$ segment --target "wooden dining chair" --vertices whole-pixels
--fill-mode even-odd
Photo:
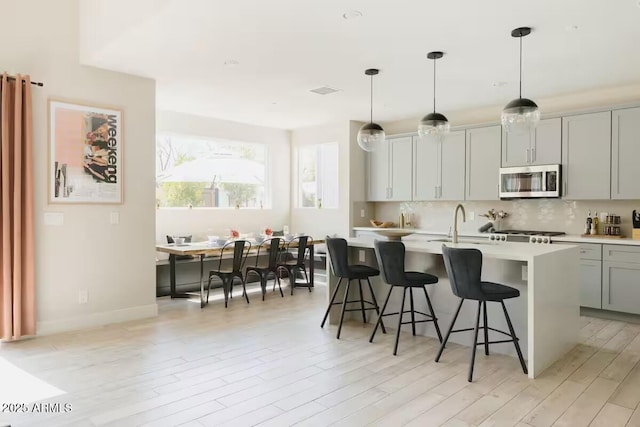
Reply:
[[[229,298],[232,294],[234,278],[238,278],[241,282],[243,287],[243,295],[246,299],[246,302],[249,303],[249,299],[246,290],[245,282],[242,270],[252,246],[248,240],[237,240],[226,243],[222,248],[219,257],[218,270],[211,270],[209,274],[206,303],[208,303],[211,285],[213,277],[218,277],[222,282],[225,301],[225,308],[227,307]],[[232,259],[231,268],[223,268],[223,260],[228,259],[232,254]]]

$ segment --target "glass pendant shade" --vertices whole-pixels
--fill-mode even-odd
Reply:
[[[531,28],[527,27],[515,28],[511,33],[511,37],[519,38],[520,49],[519,66],[519,98],[513,100],[505,106],[501,115],[501,123],[507,133],[527,133],[532,131],[537,125],[540,119],[540,110],[535,102],[527,98],[522,98],[522,38],[531,33]]]
[[[371,98],[370,105],[370,122],[362,126],[359,130],[357,136],[357,141],[360,148],[368,152],[372,152],[382,146],[385,140],[385,133],[383,128],[378,124],[373,122],[373,77],[379,73],[379,69],[365,69],[365,75],[371,76],[371,89],[370,94]]]
[[[429,138],[441,141],[450,130],[450,125],[448,119],[442,114],[436,112],[436,60],[443,57],[444,53],[439,51],[435,51],[427,53],[427,58],[433,60],[433,112],[426,115],[421,119],[418,125],[418,133],[421,138]]]
[[[450,125],[447,119],[443,114],[437,113],[429,113],[420,120],[418,128],[418,133],[420,137],[430,137],[440,139],[450,132]]]
[[[370,152],[374,151],[383,144],[385,137],[385,133],[382,127],[375,123],[371,122],[364,125],[359,129],[357,136],[357,140],[359,147],[365,151]]]
[[[501,117],[502,125],[508,133],[527,133],[533,130],[537,125],[540,119],[540,110],[535,102],[526,98],[520,98],[514,100],[507,104],[503,110]]]

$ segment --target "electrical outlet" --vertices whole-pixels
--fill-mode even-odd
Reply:
[[[475,219],[475,213],[474,211],[470,211],[468,215],[469,219],[469,221],[474,221]]]
[[[359,250],[359,262],[366,262],[366,255],[365,250]]]
[[[361,209],[360,214],[361,218],[364,218],[365,216],[365,209]]]
[[[528,275],[528,266],[526,265],[522,265],[522,272],[521,270],[522,279],[523,281],[527,281]]]
[[[86,304],[88,301],[88,291],[86,290],[80,290],[78,294],[78,300],[79,304]]]

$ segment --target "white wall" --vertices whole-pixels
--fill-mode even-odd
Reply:
[[[154,176],[155,84],[153,80],[81,66],[78,60],[78,0],[58,0],[54,2],[34,0],[1,1],[2,21],[0,28],[0,56],[3,68],[10,73],[30,74],[33,80],[44,82],[44,88],[33,87],[35,194],[36,280],[37,334],[74,329],[111,322],[155,315],[157,311],[155,300],[154,225]],[[124,119],[124,205],[49,205],[47,201],[47,101],[50,97],[121,107]],[[44,212],[60,212],[64,214],[64,226],[44,226],[43,219]],[[79,305],[78,296],[80,289],[88,290],[88,303]],[[110,225],[110,212],[120,212],[120,225]]]
[[[191,234],[196,239],[206,239],[206,235],[224,235],[229,233],[229,229],[233,228],[243,232],[259,232],[265,225],[277,230],[290,223],[289,211],[290,201],[290,135],[288,131],[221,120],[213,118],[166,111],[158,111],[156,124],[158,133],[166,133],[181,134],[267,144],[269,148],[268,172],[272,186],[272,208],[255,209],[167,208],[161,208],[156,211],[156,242],[166,242],[166,235]]]
[[[353,122],[346,121],[340,123],[336,123],[319,126],[296,129],[291,132],[292,151],[292,182],[291,189],[292,193],[291,208],[291,232],[296,233],[305,233],[317,238],[322,238],[327,234],[331,235],[336,234],[343,236],[348,236],[350,232],[353,195],[351,191],[353,175],[349,166],[358,165],[358,159],[352,159],[351,127]],[[338,209],[318,208],[300,208],[296,206],[295,194],[297,194],[296,169],[297,165],[295,159],[297,147],[306,145],[326,143],[338,142],[339,204]]]

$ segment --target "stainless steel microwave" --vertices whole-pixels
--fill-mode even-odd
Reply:
[[[558,198],[561,196],[560,189],[560,177],[561,165],[555,164],[553,165],[527,166],[521,167],[500,168],[499,187],[500,199],[525,198]]]

